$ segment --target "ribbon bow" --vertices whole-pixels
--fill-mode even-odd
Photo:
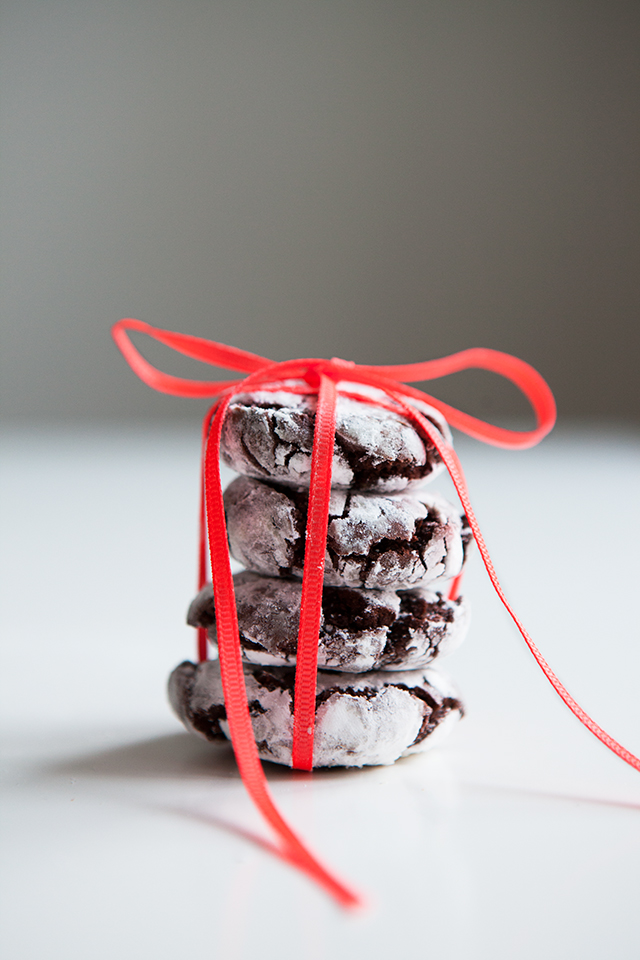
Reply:
[[[510,605],[500,585],[472,507],[461,465],[451,445],[410,400],[421,400],[442,413],[450,425],[481,441],[504,448],[523,449],[537,444],[553,428],[557,411],[550,387],[535,369],[515,356],[478,347],[435,360],[395,366],[368,366],[338,359],[300,359],[276,363],[255,354],[201,338],[157,329],[137,319],[121,319],[113,328],[114,339],[132,369],[148,385],[161,392],[186,397],[217,397],[204,420],[199,569],[199,588],[206,580],[206,539],[210,551],[221,675],[228,723],[239,770],[249,794],[278,836],[281,844],[274,851],[321,883],[343,906],[356,906],[361,899],[316,860],[279,814],[270,795],[255,744],[245,689],[233,582],[229,556],[219,462],[221,432],[227,408],[234,395],[254,390],[276,391],[284,388],[291,393],[317,395],[295,682],[292,767],[303,770],[312,769],[318,644],[336,416],[337,394],[360,399],[402,415],[438,453],[451,476],[491,582],[542,671],[568,708],[596,737],[624,761],[640,771],[640,760],[597,725],[572,697],[553,672]],[[486,423],[408,385],[408,382],[433,379],[471,368],[492,371],[514,382],[531,404],[538,426],[530,431],[513,431]],[[127,335],[130,330],[141,332],[187,356],[221,368],[244,372],[245,378],[219,381],[195,381],[174,377],[156,369],[142,357]],[[198,645],[199,661],[207,660],[207,632],[199,628]],[[383,398],[373,399],[358,392],[358,385],[377,388]],[[458,578],[452,586],[452,596],[457,592]]]

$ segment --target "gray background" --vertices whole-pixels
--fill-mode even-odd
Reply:
[[[299,355],[342,356],[362,362],[411,362],[480,344],[513,352],[535,364],[553,385],[563,417],[640,418],[638,390],[640,11],[638,2],[316,0],[14,0],[2,4],[3,404],[7,419],[64,421],[194,417],[207,403],[160,396],[138,382],[110,342],[109,327],[120,316],[135,316],[157,325],[218,339],[279,359]],[[481,416],[509,417],[526,411],[524,403],[491,375],[461,374],[433,391]],[[208,373],[158,347],[145,347],[148,356],[171,372],[205,377]]]

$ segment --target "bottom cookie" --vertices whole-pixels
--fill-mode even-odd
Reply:
[[[314,767],[379,765],[392,763],[401,757],[425,750],[441,740],[463,714],[463,707],[449,681],[435,670],[425,669],[416,671],[355,673],[318,673],[317,687]],[[291,766],[295,670],[287,667],[258,667],[245,664],[244,670],[250,714],[259,754],[262,759]],[[188,729],[209,740],[229,738],[218,660],[196,664],[186,661],[173,670],[169,682],[169,698],[174,711]]]

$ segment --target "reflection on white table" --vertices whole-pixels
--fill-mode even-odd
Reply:
[[[207,744],[187,735],[168,710],[164,693],[167,673],[193,652],[193,634],[182,622],[193,591],[198,479],[198,432],[159,427],[143,431],[15,432],[4,438],[2,723],[4,732],[2,956],[10,960],[174,960],[179,957],[339,960],[350,957],[447,956],[447,960],[634,959],[640,956],[637,910],[640,875],[640,777],[590,737],[558,700],[518,638],[475,556],[464,587],[474,610],[467,644],[443,664],[462,691],[469,712],[445,746],[389,767],[299,774],[267,764],[275,802],[324,860],[365,894],[369,906],[358,914],[345,914],[309,881],[264,851],[253,838],[269,836],[242,788],[229,746]],[[627,748],[640,752],[638,581],[640,446],[630,431],[560,431],[531,452],[503,452],[467,441],[458,443],[480,522],[508,596],[549,661],[580,703]]]

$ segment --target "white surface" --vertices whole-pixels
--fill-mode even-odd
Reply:
[[[466,698],[468,715],[443,748],[389,767],[302,775],[269,766],[269,781],[281,810],[327,863],[368,895],[369,907],[355,916],[343,913],[307,880],[259,848],[242,831],[267,834],[242,789],[229,747],[211,747],[184,733],[165,705],[165,677],[177,662],[192,655],[193,637],[182,618],[193,591],[198,467],[198,431],[9,434],[4,450],[4,632],[2,686],[4,801],[2,957],[8,960],[66,960],[210,958],[373,958],[402,955],[495,960],[635,958],[640,954],[637,909],[640,876],[640,776],[598,744],[567,712],[540,673],[502,610],[475,555],[465,587],[474,607],[469,640],[444,663]],[[504,587],[544,653],[579,701],[606,729],[636,753],[640,752],[638,577],[640,451],[636,435],[560,432],[534,451],[511,453],[459,442],[474,502]]]

